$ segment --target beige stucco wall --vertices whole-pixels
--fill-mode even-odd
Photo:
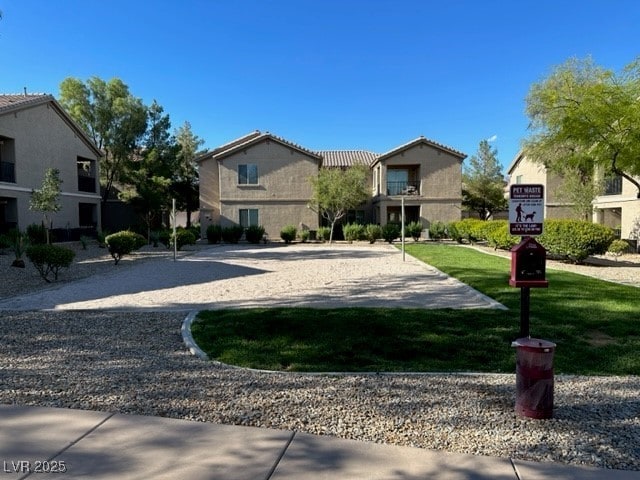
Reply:
[[[406,205],[420,205],[420,218],[425,227],[435,221],[449,222],[461,219],[461,198],[462,164],[460,158],[424,143],[420,143],[408,149],[389,157],[383,159],[372,168],[379,169],[380,185],[380,194],[374,198],[374,206],[379,209],[378,220],[382,225],[386,223],[388,206],[400,206],[400,198],[386,196],[387,168],[405,166],[410,167],[419,166],[420,188],[420,196],[406,197]]]
[[[312,187],[308,178],[318,176],[318,160],[298,150],[269,139],[265,140],[222,158],[205,160],[200,164],[201,186],[201,217],[203,221],[202,228],[206,229],[209,224],[218,223],[223,226],[239,222],[239,209],[258,209],[259,222],[265,229],[270,238],[277,239],[282,228],[287,225],[304,226],[313,230],[318,229],[318,215],[306,207],[312,195]],[[256,164],[258,169],[258,185],[238,185],[238,166],[243,164]]]
[[[77,156],[96,161],[96,179],[99,178],[96,154],[61,117],[51,104],[47,103],[0,116],[0,135],[14,140],[16,183],[0,182],[0,197],[17,198],[17,220],[20,228],[25,229],[30,223],[41,223],[42,213],[29,211],[30,191],[41,187],[46,168],[59,168],[62,181],[60,202],[62,206],[62,211],[49,215],[53,222],[53,228],[76,228],[79,223],[78,203],[96,204],[98,226],[100,223],[100,201],[99,188],[96,182],[96,193],[79,192],[78,188],[77,171]]]
[[[638,188],[626,179],[622,180],[622,193],[619,195],[603,195],[596,198],[594,202],[595,209],[594,214],[594,221],[605,224],[613,228],[620,228],[621,232],[621,238],[628,239],[640,239],[640,199],[637,198]]]

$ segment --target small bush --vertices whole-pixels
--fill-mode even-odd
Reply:
[[[369,224],[365,226],[365,231],[364,233],[365,237],[369,242],[371,244],[375,243],[378,239],[382,238],[382,226],[375,224]]]
[[[286,245],[292,242],[296,238],[297,230],[295,226],[293,225],[289,225],[287,226],[286,226],[281,230],[280,235],[281,239],[285,241]]]
[[[263,226],[253,225],[246,228],[245,233],[245,237],[248,242],[254,244],[259,244],[262,240],[264,236],[265,232],[265,228]]]
[[[43,225],[39,224],[31,224],[27,226],[26,233],[28,238],[31,245],[41,245],[47,243],[47,236],[46,229]]]
[[[302,229],[299,234],[301,242],[304,243],[306,243],[309,239],[310,235],[310,231],[306,229]]]
[[[105,238],[111,233],[107,230],[103,231],[101,231],[97,232],[97,239],[99,248],[106,248],[106,243]]]
[[[330,227],[322,226],[318,228],[317,233],[317,238],[322,241],[324,242],[329,241],[331,235],[331,231]]]
[[[41,277],[48,283],[50,283],[49,274],[54,274],[54,280],[58,280],[58,275],[60,268],[68,268],[75,257],[75,252],[68,248],[52,245],[33,245],[28,248],[26,252],[27,257],[33,264],[38,271]]]
[[[87,248],[88,244],[91,239],[90,237],[83,235],[81,235],[79,239],[80,242],[83,250],[87,250]]]
[[[513,236],[509,232],[509,226],[507,220],[496,220],[494,221],[487,221],[484,230],[485,239],[490,246],[497,250],[498,249],[509,250],[520,242],[520,237]]]
[[[411,222],[405,226],[405,236],[409,236],[413,238],[414,241],[418,241],[420,239],[422,231],[422,225],[420,221]]]
[[[387,223],[382,229],[382,238],[389,243],[392,243],[395,239],[399,237],[401,233],[401,229],[400,226],[394,223]]]
[[[14,253],[15,258],[12,263],[12,267],[25,268],[25,264],[22,258],[29,245],[29,240],[27,234],[21,232],[17,229],[12,229],[4,236],[8,244],[9,249]]]
[[[239,225],[230,225],[232,226],[222,228],[222,240],[226,243],[235,244],[239,243],[239,242],[242,237],[244,233],[244,228]]]
[[[181,229],[177,229],[175,234],[176,248],[177,250],[181,250],[183,246],[188,245],[196,245],[196,237],[191,230],[184,229],[180,228]],[[171,245],[173,245],[174,237],[173,233],[171,233]]]
[[[573,220],[563,220],[549,219],[544,222],[544,232],[537,240],[544,246],[549,255],[562,258],[575,263],[582,263],[588,256],[596,254],[604,254],[615,237],[611,228],[585,221]]]
[[[365,231],[365,226],[358,224],[343,224],[342,228],[344,239],[350,243],[359,240],[364,239]]]
[[[107,236],[105,239],[109,252],[114,259],[116,266],[123,256],[128,254],[135,250],[139,249],[147,243],[145,238],[141,235],[127,230],[128,231],[121,231]]]
[[[607,250],[607,253],[612,255],[616,257],[623,255],[623,254],[631,252],[631,247],[627,241],[619,239],[617,239],[612,241]]]
[[[462,243],[462,237],[459,231],[458,232],[457,223],[459,222],[451,222],[447,224],[446,231],[447,236],[452,240],[453,240],[459,243]]]
[[[471,243],[475,243],[479,241],[483,240],[483,229],[485,222],[481,220],[472,218],[467,218],[455,223],[459,235],[462,240],[466,240]]]
[[[6,234],[2,234],[1,236],[0,234],[0,250],[3,250],[10,247],[11,244]]]
[[[445,223],[439,221],[435,221],[430,223],[429,230],[429,235],[430,239],[435,240],[439,240],[444,239],[447,235],[447,227]]]
[[[222,238],[222,229],[220,225],[209,225],[206,230],[206,236],[209,244],[216,244],[220,242]]]

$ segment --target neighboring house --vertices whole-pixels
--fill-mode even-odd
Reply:
[[[200,179],[200,216],[203,233],[210,224],[231,225],[263,225],[270,237],[277,238],[282,227],[291,224],[314,230],[320,225],[320,216],[308,207],[312,194],[310,178],[317,175],[320,168],[346,168],[359,163],[370,168],[369,182],[372,194],[370,199],[359,208],[348,213],[346,222],[377,223],[400,222],[401,200],[405,196],[405,217],[407,221],[421,221],[426,229],[431,221],[458,221],[461,216],[461,184],[462,164],[465,154],[421,137],[383,154],[378,154],[362,150],[341,150],[313,151],[266,132],[256,131],[210,151],[198,158]]]
[[[637,240],[640,233],[640,201],[637,197],[637,188],[630,182],[618,176],[608,180],[605,185],[604,193],[593,200],[593,221],[610,227],[618,232],[621,238]],[[539,184],[545,185],[545,218],[575,218],[575,214],[571,210],[570,206],[558,199],[558,191],[562,184],[561,177],[548,171],[542,164],[536,163],[526,158],[524,154],[520,152],[509,167],[509,185],[518,183]]]
[[[43,213],[29,210],[31,192],[41,187],[45,171],[49,168],[58,168],[62,182],[60,199],[61,211],[50,215],[53,229],[58,231],[57,238],[75,236],[85,230],[95,231],[100,225],[99,159],[101,152],[51,95],[35,94],[25,95],[0,95],[0,233],[16,227],[24,231],[29,224],[42,224]]]

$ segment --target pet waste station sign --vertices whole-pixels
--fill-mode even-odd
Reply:
[[[544,209],[544,186],[539,184],[515,184],[510,186],[509,219],[509,229],[511,235],[520,236],[534,236],[541,235],[543,231]]]

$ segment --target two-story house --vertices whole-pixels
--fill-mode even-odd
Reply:
[[[200,181],[200,216],[203,233],[210,224],[231,225],[263,225],[270,237],[277,238],[282,227],[291,224],[314,230],[320,225],[320,216],[308,207],[312,194],[310,178],[318,174],[319,168],[346,168],[358,164],[368,166],[371,197],[361,207],[349,213],[345,221],[352,222],[385,224],[389,222],[400,222],[401,201],[405,198],[405,220],[410,221],[421,221],[426,228],[433,221],[447,222],[460,219],[462,161],[467,155],[422,137],[381,154],[360,150],[337,150],[313,151],[266,132],[256,131],[210,151],[198,158]]]
[[[92,141],[68,115],[51,95],[35,94],[25,95],[0,95],[0,233],[15,227],[24,230],[29,224],[40,224],[43,219],[41,212],[29,210],[31,192],[41,187],[45,171],[49,168],[59,169],[62,182],[59,200],[62,210],[51,215],[53,229],[68,232],[82,229],[93,230],[100,227],[99,161],[101,153]]]

